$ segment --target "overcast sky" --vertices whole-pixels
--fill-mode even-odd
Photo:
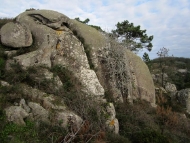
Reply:
[[[169,49],[169,55],[173,55],[177,57],[186,57],[190,58],[190,0],[0,0],[0,17],[14,17],[25,10],[30,8],[41,9],[48,9],[57,11],[62,13],[73,19],[74,18],[79,17],[82,21],[89,17],[90,21],[89,24],[97,25],[101,27],[104,31],[110,31],[115,28],[116,22],[121,22],[125,20],[134,23],[135,26],[140,25],[142,30],[146,29],[148,36],[153,35],[154,37],[153,42],[153,48],[151,52],[144,50],[139,54],[142,57],[143,52],[148,52],[151,59],[155,58],[157,57],[156,53],[160,48],[164,47]]]

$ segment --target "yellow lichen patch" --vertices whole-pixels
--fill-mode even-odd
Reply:
[[[63,32],[64,31],[57,30],[56,33],[57,35],[61,35]]]
[[[56,49],[60,49],[60,44],[59,42],[56,46]]]
[[[114,120],[115,119],[111,120],[109,124],[110,126],[114,126],[115,122]]]

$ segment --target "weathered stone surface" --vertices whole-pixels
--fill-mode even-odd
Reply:
[[[152,74],[152,77],[155,83],[160,83],[161,85],[162,81],[162,74]],[[164,85],[165,85],[168,79],[168,75],[165,73],[163,73],[163,81]]]
[[[163,87],[159,87],[159,90],[163,93],[167,93],[167,92]]]
[[[176,86],[174,85],[176,84],[172,84],[168,82],[167,82],[165,86],[165,90],[168,92],[176,92],[177,90]]]
[[[116,115],[115,109],[113,103],[109,103],[107,107],[106,106],[107,113],[109,113],[111,119],[114,119]]]
[[[8,58],[10,58],[16,55],[17,54],[17,50],[13,50],[9,51],[6,51],[4,52]]]
[[[47,48],[45,49],[39,50],[41,49],[31,52],[27,53],[17,56],[13,57],[14,62],[18,63],[23,67],[21,68],[25,69],[29,67],[41,65],[43,65],[47,67],[51,67],[51,61],[50,59],[51,53],[47,51],[50,49]],[[12,63],[11,61],[10,64]],[[9,64],[8,62],[7,64]]]
[[[45,93],[37,89],[36,89],[24,84],[21,84],[19,85],[22,90],[22,94],[23,94],[25,98],[29,99],[30,101],[41,102],[42,102],[44,97],[48,96],[49,95]]]
[[[124,102],[128,100],[132,102],[134,99],[139,98],[144,99],[152,103],[152,105],[155,104],[155,95],[154,84],[150,73],[147,67],[141,59],[137,56],[125,48],[123,48],[116,43],[112,41],[104,34],[87,25],[80,23],[75,20],[71,20],[70,28],[73,29],[77,31],[78,35],[85,39],[85,44],[89,45],[91,50],[90,53],[93,65],[94,65],[99,81],[105,90],[110,92],[114,95],[114,99],[118,102]],[[112,69],[109,72],[108,68]],[[88,36],[92,34],[94,36]]]
[[[126,50],[126,55],[129,61],[129,65],[130,65],[132,70],[132,74],[134,78],[131,79],[132,85],[134,85],[133,89],[134,88],[133,92],[137,92],[137,97],[143,99],[152,103],[155,103],[155,92],[153,80],[150,73],[148,68],[146,64],[142,61],[142,59],[130,51]]]
[[[187,73],[187,69],[178,69],[177,71],[182,74],[183,74]]]
[[[3,86],[10,86],[10,84],[8,82],[0,80],[0,85]]]
[[[106,122],[108,129],[112,131],[117,134],[119,133],[119,123],[117,118],[115,118],[111,120],[107,120]]]
[[[50,95],[48,96],[43,98],[43,103],[42,104],[45,109],[49,109],[62,110],[66,110],[66,107],[62,99],[58,98],[57,100],[56,97],[52,95]],[[56,99],[58,103],[55,103]]]
[[[32,113],[31,119],[33,119],[37,121],[41,121],[46,122],[48,123],[49,121],[49,112],[40,105],[40,104],[32,102],[29,102],[28,105],[31,109],[31,113]]]
[[[7,107],[5,110],[8,121],[13,122],[20,125],[25,125],[25,123],[23,119],[29,116],[29,115],[24,109],[19,106],[9,106],[11,107]]]
[[[29,105],[28,107],[25,101],[25,99],[21,99],[19,105],[20,103],[20,107],[22,107],[28,114],[31,110],[29,107]]]
[[[69,120],[73,120],[72,121],[77,127],[78,128],[79,128],[82,122],[83,121],[81,117],[80,117],[74,113],[66,111],[64,112],[59,112],[56,114],[56,118],[54,119],[56,119],[56,123],[61,125],[62,127],[66,128],[68,125]]]
[[[67,28],[70,23],[70,19],[66,16],[60,13],[54,11],[44,10],[35,10],[31,11],[27,11],[23,13],[16,17],[16,22],[20,23],[27,26],[27,27],[31,32],[35,40],[34,43],[36,49],[33,49],[34,51],[20,55],[13,57],[13,61],[8,60],[7,65],[7,70],[10,66],[9,65],[15,62],[20,64],[24,70],[28,67],[42,65],[49,67],[56,65],[61,65],[68,68],[73,74],[77,78],[82,81],[84,89],[82,90],[88,93],[98,95],[104,95],[104,90],[100,84],[94,71],[90,70],[87,57],[84,48],[82,44],[74,35],[71,30]],[[58,86],[61,86],[61,82],[57,82]],[[44,75],[47,74],[44,70]],[[57,81],[59,80],[57,76]]]
[[[119,132],[119,123],[116,117],[115,107],[114,107],[113,103],[109,103],[106,108],[108,115],[109,113],[109,118],[106,122],[107,125],[109,129],[113,131],[114,133],[118,134]]]
[[[26,98],[30,100],[31,101],[37,102],[38,103],[42,103],[43,108],[48,109],[65,110],[66,107],[65,107],[63,99],[57,97],[54,96],[50,94],[46,94],[46,93],[39,90],[31,87],[24,84],[20,84],[20,88],[22,89],[22,93],[25,97]],[[56,105],[55,102],[56,100],[59,101]],[[57,98],[59,99],[57,99],[55,98]]]
[[[97,77],[94,71],[89,69],[82,68],[80,71],[81,71],[79,75],[79,79],[83,86],[85,87],[84,90],[87,90],[85,92],[92,95],[96,95],[103,96],[104,94],[104,90],[102,86],[101,86]]]
[[[1,28],[0,34],[1,36],[1,41],[4,45],[16,48],[26,47],[31,46],[33,41],[32,39],[32,35],[30,31],[26,25],[25,27],[25,25],[18,22],[10,22],[6,24]]]
[[[186,111],[190,113],[190,88],[187,89],[184,89],[177,92],[176,96],[176,100],[183,106],[188,110]]]
[[[41,83],[49,81],[49,87],[51,87],[52,91],[53,89],[57,91],[58,90],[63,86],[63,84],[60,79],[59,76],[55,75],[46,68],[38,67],[38,71],[40,72],[33,73],[29,75],[31,79],[37,83]]]

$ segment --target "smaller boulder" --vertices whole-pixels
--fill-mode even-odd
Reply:
[[[3,86],[10,86],[10,84],[8,82],[0,80],[0,85]]]
[[[186,89],[184,89],[177,92],[176,97],[177,101],[183,106],[186,108],[188,113],[190,113],[190,88]]]
[[[40,105],[40,104],[32,102],[29,102],[28,105],[31,109],[32,116],[31,119],[38,120],[48,123],[49,123],[49,112]]]
[[[177,89],[175,85],[176,84],[172,84],[168,82],[167,82],[165,86],[165,89],[167,92],[171,92],[172,93],[177,91]]]
[[[114,103],[109,103],[107,107],[106,106],[106,110],[109,115],[109,117],[107,121],[106,122],[107,126],[109,129],[110,130],[117,134],[119,133],[119,123],[117,118],[115,118],[116,114],[114,105],[112,104]]]
[[[22,107],[28,114],[30,111],[30,109],[27,105],[25,100],[23,99],[21,99],[19,104],[21,108]]]
[[[9,106],[11,107],[7,107],[5,110],[8,121],[13,122],[20,125],[25,125],[25,123],[23,119],[29,116],[29,115],[24,109],[19,106]]]
[[[70,111],[65,111],[61,112],[57,112],[56,119],[55,117],[56,123],[59,123],[57,124],[64,128],[66,128],[68,126],[69,122],[69,120],[72,120],[72,123],[76,125],[77,128],[80,128],[81,125],[83,120],[81,120],[83,119],[74,113]]]
[[[167,93],[167,92],[163,87],[159,87],[159,90],[163,93]]]
[[[57,90],[61,88],[63,85],[59,77],[55,75],[47,69],[45,68],[38,68],[39,72],[38,73],[30,74],[31,79],[36,82],[40,82],[38,83],[43,82],[48,80],[53,82],[51,82],[49,83],[49,87],[53,90]]]
[[[11,22],[10,22],[6,24],[1,28],[0,34],[1,36],[1,41],[3,44],[3,45],[15,48],[27,47],[32,45],[33,40],[32,39],[32,35],[30,31],[25,25],[21,25],[20,23],[16,22],[17,23]]]

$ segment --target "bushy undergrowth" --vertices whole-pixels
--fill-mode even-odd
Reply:
[[[133,105],[127,104],[120,104],[116,106],[117,117],[119,121],[120,125],[120,135],[124,137],[129,139],[131,142],[136,143],[177,143],[181,142],[182,143],[183,141],[188,142],[190,141],[190,137],[188,132],[190,123],[188,119],[181,119],[181,117],[176,115],[177,116],[173,116],[172,111],[168,112],[168,108],[162,109],[164,110],[160,115],[158,111],[157,113],[157,108],[153,108],[150,104],[145,101],[139,101],[137,100]],[[173,122],[175,119],[175,117],[177,118],[179,122]],[[164,118],[167,117],[169,118]]]
[[[161,143],[161,142],[165,143],[190,142],[190,130],[189,132],[190,123],[188,119],[180,119],[181,123],[174,125],[175,129],[171,126],[166,126],[164,129],[164,133],[162,133],[160,126],[161,125],[158,121],[159,119],[157,114],[156,109],[151,107],[148,102],[136,100],[132,106],[128,103],[122,104],[116,104],[116,111],[120,126],[120,130],[119,135],[115,135],[107,132],[104,123],[107,117],[108,118],[102,109],[105,109],[103,104],[99,106],[99,103],[93,101],[92,97],[84,95],[80,92],[81,88],[81,84],[76,79],[70,71],[65,68],[61,66],[54,66],[50,71],[54,73],[55,76],[59,76],[63,83],[63,87],[58,92],[50,91],[56,95],[54,96],[59,96],[63,98],[66,105],[80,116],[87,121],[90,121],[90,127],[86,133],[85,131],[85,135],[79,134],[83,136],[87,135],[92,136],[99,132],[105,133],[105,135],[101,142],[126,143],[130,142],[135,143]],[[47,126],[41,123],[40,126],[36,126],[34,122],[26,121],[26,127],[22,127],[6,122],[4,119],[0,121],[5,124],[1,128],[1,137],[4,142],[8,142],[11,140],[17,142],[49,142],[52,140],[57,140],[61,137],[65,136],[66,132],[58,127]],[[22,98],[22,94],[20,94],[20,89],[17,85],[20,83],[25,83],[40,89],[41,90],[47,92],[50,88],[49,83],[41,83],[40,86],[36,86],[36,84],[30,76],[32,75],[38,74],[37,69],[46,67],[33,67],[26,70],[22,70],[22,68],[16,64],[12,66],[13,70],[6,73],[4,78],[15,86],[9,87],[1,87],[0,91],[1,93],[0,99],[1,111],[9,105],[13,104],[16,99],[11,97],[12,93],[16,95],[18,99]],[[96,137],[90,141],[93,142],[97,142]],[[112,93],[106,93],[106,97],[110,98],[109,94]],[[167,105],[171,105],[168,99]],[[82,141],[79,137],[77,141]],[[30,133],[34,137],[29,136]],[[111,102],[114,99],[110,99]],[[15,133],[12,133],[14,129]],[[22,133],[24,137],[21,136]],[[42,134],[41,128],[43,132]],[[55,130],[51,129],[54,128]]]
[[[0,41],[0,78],[4,78],[3,77],[5,73],[5,65],[7,57],[6,56],[4,53],[4,47],[1,43]]]
[[[55,142],[61,135],[65,135],[67,131],[62,128],[57,126],[53,126],[43,123],[37,123],[27,120],[25,121],[26,125],[25,126],[17,125],[13,123],[7,122],[5,115],[5,114],[1,109],[0,112],[0,139],[1,143],[35,143],[46,143]]]

